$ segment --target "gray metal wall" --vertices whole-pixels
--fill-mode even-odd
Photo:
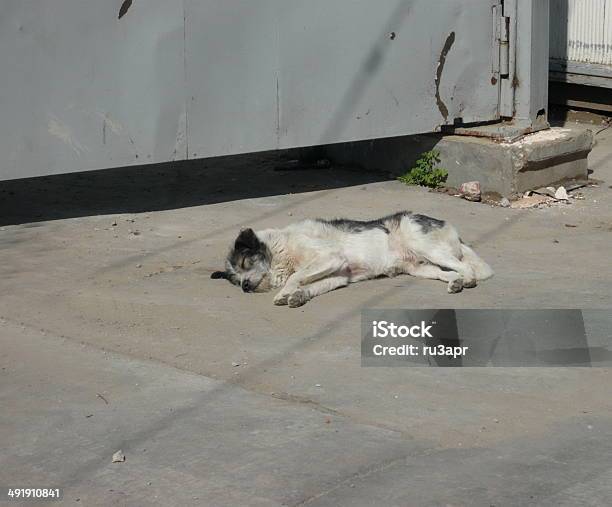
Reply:
[[[498,0],[308,0],[135,0],[119,20],[123,0],[3,0],[0,16],[0,179],[6,179],[119,166],[402,135],[432,131],[445,124],[497,120],[500,116],[499,48],[496,40],[500,7]]]

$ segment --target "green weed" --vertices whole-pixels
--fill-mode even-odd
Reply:
[[[408,185],[417,185],[432,188],[438,188],[448,179],[448,171],[442,168],[438,167],[440,160],[439,152],[434,150],[423,153],[416,162],[415,166],[403,175],[398,177],[398,180]]]

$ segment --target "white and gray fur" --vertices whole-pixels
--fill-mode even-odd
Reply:
[[[255,232],[251,229],[242,229],[227,258],[225,271],[213,272],[211,278],[224,278],[248,292],[264,292],[277,288],[281,288],[274,300],[274,304],[298,307],[317,296],[352,283],[382,276],[392,277],[402,274],[448,282],[448,293],[454,293],[476,286],[477,282],[492,277],[494,272],[471,248],[462,242],[455,228],[446,222],[423,215],[404,211],[375,220],[363,221],[343,219],[326,220],[322,219],[305,220],[280,229],[267,229]]]

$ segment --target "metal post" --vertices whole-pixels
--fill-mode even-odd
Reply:
[[[501,98],[501,107],[502,115],[513,119],[516,127],[530,131],[548,128],[547,114],[548,110],[548,70],[549,48],[549,0],[506,0],[504,4],[504,16],[510,17],[510,36],[509,77],[502,81]]]

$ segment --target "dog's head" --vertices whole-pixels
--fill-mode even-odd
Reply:
[[[217,279],[223,278],[228,280],[233,284],[242,288],[243,292],[268,292],[272,287],[270,273],[270,268],[272,255],[265,243],[260,240],[251,228],[241,230],[226,260],[226,270],[213,272],[210,278]]]

